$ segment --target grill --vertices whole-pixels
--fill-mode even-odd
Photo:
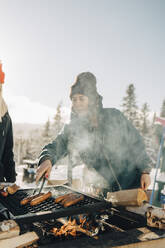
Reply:
[[[54,227],[58,228],[62,225],[56,220],[45,221],[38,223],[34,223],[33,230],[40,236],[40,240],[39,244],[45,248],[58,246],[58,248],[70,248],[85,247],[89,248],[102,247],[108,248],[109,247],[115,247],[120,245],[127,244],[130,242],[137,242],[137,235],[140,235],[141,233],[137,228],[146,226],[146,222],[144,217],[125,211],[121,209],[121,211],[116,209],[111,208],[104,211],[104,214],[108,214],[108,218],[106,222],[111,224],[111,227],[104,224],[104,231],[100,230],[97,235],[99,239],[90,238],[84,234],[80,233],[75,237],[62,235],[61,237],[56,237],[49,231]],[[112,227],[112,224],[122,229],[124,231],[121,231]],[[92,216],[91,214],[88,219],[91,220]],[[96,219],[94,215],[93,224]],[[73,218],[77,218],[74,215]]]
[[[41,203],[35,206],[30,206],[29,204],[24,206],[20,206],[20,201],[24,198],[32,194],[33,189],[23,189],[19,190],[13,195],[11,195],[5,198],[1,196],[0,199],[0,213],[4,215],[8,219],[13,219],[20,223],[27,223],[50,219],[54,218],[55,219],[62,217],[71,216],[76,214],[89,213],[93,213],[111,206],[110,204],[103,200],[98,199],[85,194],[81,192],[76,191],[66,186],[54,186],[56,187],[51,186],[51,187],[44,187],[45,192],[52,191],[52,197]],[[75,193],[73,192],[84,194],[84,200],[72,206],[65,208],[59,204],[54,202],[54,199],[59,196],[69,193]]]
[[[53,197],[36,206],[31,207],[30,205],[20,206],[20,201],[24,198],[32,194],[33,189],[22,189],[17,191],[14,195],[6,197],[0,197],[0,213],[9,219],[14,219],[21,226],[21,234],[33,230],[39,235],[39,242],[38,240],[39,247],[48,248],[52,248],[56,245],[60,248],[68,248],[85,247],[89,248],[96,247],[113,247],[134,242],[140,242],[137,238],[142,232],[136,228],[147,226],[145,217],[126,211],[124,208],[113,208],[110,203],[107,202],[75,190],[66,186],[52,186],[44,188],[43,192],[51,191]],[[54,236],[51,231],[53,227],[60,228],[61,226],[60,219],[70,219],[70,215],[76,222],[79,214],[84,214],[85,218],[89,218],[89,222],[92,223],[89,230],[91,231],[96,230],[91,227],[100,227],[99,232],[97,235],[96,239],[89,237],[82,233],[78,233],[76,237],[62,235],[61,237]],[[84,195],[84,201],[80,202],[73,206],[66,208],[54,202],[54,198],[72,192],[80,193]],[[105,230],[102,229],[99,221],[107,215],[109,217],[103,222]],[[60,218],[62,217],[69,217],[67,218]]]

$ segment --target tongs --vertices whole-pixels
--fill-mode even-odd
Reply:
[[[35,187],[33,192],[32,195],[36,195],[35,194],[39,188],[38,194],[40,194],[42,190],[46,180],[45,173],[41,178],[41,180],[37,181],[39,182],[35,185],[37,186]],[[41,185],[38,189],[38,187],[40,183],[40,181],[41,181],[42,181]]]

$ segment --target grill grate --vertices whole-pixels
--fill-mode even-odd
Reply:
[[[48,187],[46,188],[46,192],[51,191],[52,193],[52,197],[41,203],[35,206],[30,206],[30,204],[23,206],[20,205],[20,201],[24,198],[31,195],[33,191],[33,189],[27,189],[19,190],[13,195],[11,195],[5,198],[1,197],[0,200],[3,204],[9,211],[14,217],[12,218],[18,218],[22,220],[28,215],[35,217],[38,219],[42,219],[42,217],[46,218],[46,211],[49,211],[49,213],[52,213],[51,217],[57,217],[55,216],[61,217],[65,216],[72,215],[75,213],[83,213],[85,210],[85,213],[95,210],[97,210],[107,206],[107,204],[105,201],[101,201],[99,200],[86,195],[84,195],[84,201],[82,201],[72,206],[65,208],[61,205],[59,203],[55,203],[54,200],[58,196],[73,192],[76,192],[74,191],[68,187],[64,186],[57,186],[55,187]],[[38,215],[36,214],[41,213]]]

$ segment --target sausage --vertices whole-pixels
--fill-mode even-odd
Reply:
[[[26,205],[27,204],[32,200],[44,194],[45,193],[40,193],[40,194],[29,196],[21,200],[20,205]]]
[[[78,195],[78,196],[80,195],[76,193],[72,193],[69,195],[60,202],[60,204],[64,206],[65,202],[70,200],[74,198],[76,198],[74,197]]]
[[[69,193],[58,197],[55,199],[55,203],[60,203],[61,202],[68,197],[74,193]]]
[[[77,203],[84,200],[84,196],[79,194],[75,194],[73,195],[63,202],[63,206],[66,207],[68,207]]]
[[[74,196],[72,197],[74,198],[68,199],[66,202],[65,200],[64,207],[68,207],[77,203],[84,200],[84,196],[82,195],[76,195]]]
[[[30,201],[30,205],[33,206],[37,205],[46,200],[52,196],[52,194],[50,191],[46,193],[40,196],[39,196],[36,198]]]

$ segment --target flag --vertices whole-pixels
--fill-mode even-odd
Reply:
[[[160,117],[162,118],[158,117],[156,117],[155,122],[159,122],[161,125],[165,126],[165,118]]]
[[[2,63],[0,61],[0,83],[4,84],[2,83],[4,83],[5,75],[5,74],[2,70]]]

